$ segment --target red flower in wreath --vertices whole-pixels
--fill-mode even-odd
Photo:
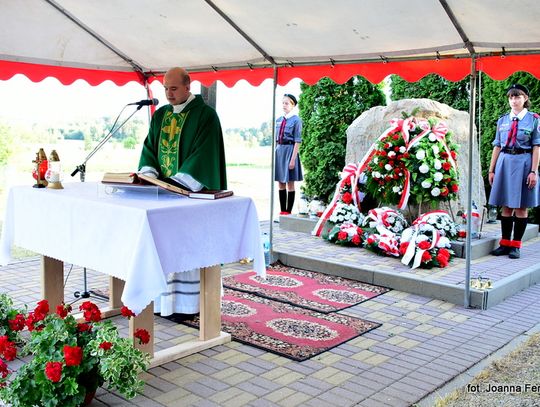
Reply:
[[[430,252],[426,250],[422,255],[422,262],[426,262],[426,263],[432,260],[432,256]]]
[[[351,193],[349,192],[345,192],[342,196],[342,200],[344,203],[349,204],[353,202],[353,198]]]
[[[345,232],[343,231],[339,231],[341,232],[338,232],[338,240],[346,240],[348,236],[349,235]]]
[[[46,366],[45,367],[45,374],[47,378],[53,382],[59,382],[61,378],[62,370],[62,363],[60,362],[47,362]]]
[[[4,361],[0,359],[0,378],[6,378],[9,372],[8,369],[7,365]]]
[[[418,248],[422,249],[423,250],[428,250],[430,248],[431,244],[429,241],[425,240],[418,243]]]

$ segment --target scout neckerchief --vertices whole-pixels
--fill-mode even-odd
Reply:
[[[518,121],[522,119],[525,115],[527,113],[527,109],[523,109],[519,114],[512,117],[512,124],[507,136],[507,141],[505,147],[509,148],[513,147],[516,142],[517,137],[518,125]]]
[[[191,93],[186,102],[179,105],[173,105],[173,111],[166,111],[162,123],[160,135],[158,154],[158,160],[163,177],[169,177],[178,173],[179,161],[179,148],[182,129],[189,112],[183,112],[184,108],[195,98]]]

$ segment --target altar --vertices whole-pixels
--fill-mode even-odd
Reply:
[[[260,228],[255,205],[250,198],[234,196],[217,200],[196,200],[169,193],[150,194],[128,189],[109,194],[101,193],[101,183],[66,183],[63,190],[37,189],[27,186],[14,187],[9,190],[0,245],[0,265],[9,264],[12,244],[42,254],[42,295],[50,302],[52,309],[63,301],[63,261],[110,275],[110,308],[104,315],[114,315],[123,304],[138,315],[130,320],[130,334],[138,328],[146,328],[151,334],[151,343],[139,347],[153,355],[152,367],[230,340],[230,335],[220,332],[220,265],[249,257],[254,259],[254,269],[261,276],[265,275],[264,257],[260,240]],[[201,268],[201,326],[199,340],[153,353],[153,299],[166,290],[166,275],[189,270]]]

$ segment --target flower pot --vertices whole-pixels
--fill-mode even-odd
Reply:
[[[96,390],[94,390],[86,393],[85,398],[82,404],[81,405],[82,407],[87,406],[91,403],[95,396],[96,392]]]

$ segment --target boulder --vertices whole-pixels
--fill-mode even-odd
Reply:
[[[428,99],[405,99],[392,102],[387,106],[380,106],[374,107],[363,113],[348,127],[347,132],[346,163],[358,163],[381,134],[389,127],[391,118],[402,118],[402,112],[409,114],[414,111],[418,111],[415,116],[424,118],[435,117],[445,122],[452,133],[452,140],[459,145],[457,163],[460,175],[459,180],[460,188],[457,201],[452,202],[452,210],[454,214],[459,210],[464,210],[467,206],[469,156],[469,112],[458,111],[445,104]],[[472,179],[472,198],[481,211],[486,203],[486,199],[483,179],[481,175],[481,169],[476,128],[473,136]],[[441,209],[449,210],[442,205]],[[422,208],[424,212],[429,208]]]

